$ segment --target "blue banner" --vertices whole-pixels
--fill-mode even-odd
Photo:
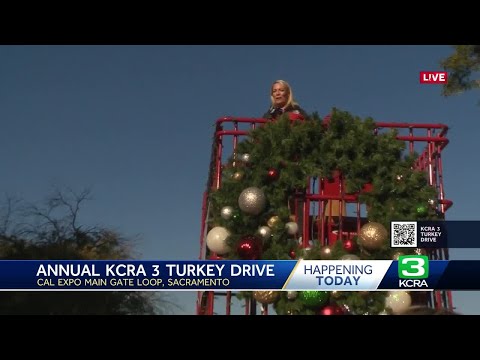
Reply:
[[[376,291],[399,290],[421,290],[425,291],[442,290],[480,290],[480,261],[466,260],[429,260],[427,256],[417,255],[405,255],[396,260],[290,260],[226,261],[215,260],[175,261],[55,261],[23,260],[0,260],[0,291],[127,291],[236,290],[242,291],[269,290]]]
[[[480,248],[480,239],[477,234],[480,232],[480,221],[456,221],[445,220],[441,221],[392,221],[391,226],[391,247],[396,248],[468,248]]]
[[[0,265],[0,290],[163,290],[242,289],[281,289],[296,264],[296,261],[158,261],[48,261],[26,260],[1,260]]]

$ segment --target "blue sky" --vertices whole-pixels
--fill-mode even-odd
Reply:
[[[446,215],[449,220],[480,220],[478,212],[480,173],[475,151],[480,133],[480,93],[475,91],[450,98],[442,98],[440,85],[419,85],[419,71],[440,70],[439,61],[453,52],[450,46],[362,46],[319,46],[238,46],[108,46],[0,46],[0,121],[2,125],[0,160],[2,167],[0,192],[33,202],[40,201],[48,195],[53,185],[80,190],[91,186],[93,199],[85,205],[80,217],[83,223],[105,225],[139,240],[137,250],[141,259],[183,260],[198,259],[202,198],[207,178],[214,121],[223,116],[260,117],[269,106],[269,88],[274,79],[285,79],[291,84],[296,98],[307,112],[318,111],[322,117],[335,107],[362,117],[371,116],[377,121],[427,123],[442,123],[448,125],[450,142],[443,154],[444,180],[446,197],[455,203]],[[466,314],[480,314],[480,292],[455,292],[452,297],[457,310]],[[181,307],[178,314],[195,314],[195,293],[170,293]],[[480,259],[480,249],[452,249],[450,259]]]

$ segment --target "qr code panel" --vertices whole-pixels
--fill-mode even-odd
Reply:
[[[392,222],[391,235],[391,247],[417,247],[417,222]]]

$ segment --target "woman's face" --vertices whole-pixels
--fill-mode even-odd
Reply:
[[[286,86],[280,83],[275,83],[272,88],[272,95],[274,103],[274,107],[279,108],[279,107],[283,107],[287,104],[288,98],[288,90]]]

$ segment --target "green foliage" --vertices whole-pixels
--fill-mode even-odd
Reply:
[[[340,171],[345,178],[348,193],[360,193],[358,201],[367,205],[369,221],[379,222],[388,230],[392,220],[439,219],[435,210],[428,202],[437,199],[436,189],[429,186],[425,173],[412,169],[416,155],[404,155],[405,144],[396,139],[396,131],[375,133],[375,123],[372,118],[362,119],[334,108],[327,127],[318,116],[312,116],[304,122],[292,122],[285,116],[276,121],[252,130],[246,138],[238,144],[237,151],[225,164],[220,189],[210,192],[209,197],[213,209],[210,227],[223,226],[231,233],[227,240],[231,250],[225,258],[240,259],[236,250],[239,242],[244,236],[258,234],[259,227],[266,226],[273,216],[279,216],[279,221],[271,226],[272,236],[263,240],[262,259],[290,259],[293,251],[297,258],[314,259],[327,259],[321,251],[325,249],[317,242],[307,251],[299,247],[298,241],[285,231],[285,224],[290,221],[291,212],[288,206],[290,198],[303,194],[309,177],[331,178],[335,171]],[[338,296],[330,296],[328,304],[346,306],[355,314],[375,314],[385,310],[385,292],[358,293],[346,292]],[[267,206],[257,216],[244,213],[239,209],[238,195],[247,187],[258,187],[266,194]],[[277,314],[312,314],[318,311],[306,305],[301,296],[293,300],[287,298],[286,292],[282,292],[280,298],[274,305]],[[393,253],[388,244],[374,251],[367,251],[357,244],[355,255],[362,259],[392,259]],[[343,247],[340,240],[331,247],[331,253],[328,258],[338,259],[349,253]],[[233,207],[235,216],[227,220],[221,217],[221,209],[227,206]],[[268,169],[277,169],[279,175],[277,179],[268,178]],[[361,192],[365,184],[372,184],[373,188],[371,192]],[[242,162],[241,154],[249,154],[249,162]]]
[[[480,88],[480,78],[478,78],[478,72],[480,69],[480,45],[457,45],[453,47],[455,52],[443,60],[440,63],[444,70],[448,72],[448,83],[443,86],[442,95],[449,96],[461,93],[476,88]],[[477,78],[473,78],[476,74]]]

